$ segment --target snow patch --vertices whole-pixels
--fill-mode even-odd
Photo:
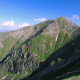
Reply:
[[[3,49],[3,46],[0,42],[0,49],[2,47]]]
[[[57,35],[56,38],[56,42],[58,38],[58,37]]]

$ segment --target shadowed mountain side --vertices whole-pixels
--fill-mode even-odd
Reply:
[[[40,67],[33,71],[33,73],[31,75],[24,79],[22,80],[36,80],[34,79],[39,80],[51,80],[49,79],[53,78],[53,80],[58,76],[60,76],[64,74],[69,72],[70,71],[79,70],[80,62],[80,51],[76,51],[79,50],[80,50],[80,45],[77,44],[80,44],[80,36],[78,37],[74,40],[68,43],[54,53],[49,56],[45,61],[40,63],[39,66]],[[49,66],[50,62],[54,60],[55,60],[55,63],[57,59],[58,61],[58,58],[62,58],[63,60],[59,62],[58,62],[52,66]],[[66,50],[63,52],[61,51]],[[62,55],[65,57],[60,56]]]

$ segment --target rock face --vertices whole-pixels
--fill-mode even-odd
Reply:
[[[54,79],[55,78],[60,75],[62,75],[65,73],[63,72],[60,74],[56,74],[58,73],[62,70],[65,70],[69,65],[68,69],[69,69],[70,65],[73,70],[74,70],[73,68],[77,69],[78,67],[73,64],[74,62],[78,61],[76,64],[80,65],[79,64],[79,45],[78,44],[80,43],[79,36],[78,32],[79,34],[80,29],[77,25],[73,23],[64,17],[60,17],[55,20],[48,20],[36,25],[32,26],[25,27],[17,31],[15,31],[6,36],[6,38],[2,38],[3,42],[4,43],[6,39],[6,43],[2,45],[5,46],[7,46],[8,43],[9,48],[5,47],[2,49],[0,48],[2,52],[1,55],[4,53],[4,57],[2,59],[1,57],[0,66],[0,70],[3,70],[0,73],[3,76],[0,79],[7,75],[7,78],[5,79],[20,79],[24,77],[26,77],[28,78],[24,78],[30,80],[45,80],[53,78],[52,75],[54,75]],[[4,76],[3,74],[6,69],[6,73],[7,72]],[[69,70],[66,70],[66,74],[68,72]],[[4,48],[5,52],[3,52],[3,50]],[[74,65],[72,67],[71,64],[72,64]],[[13,39],[13,44],[12,42]],[[9,44],[11,43],[12,45]],[[29,77],[27,77],[28,75]]]

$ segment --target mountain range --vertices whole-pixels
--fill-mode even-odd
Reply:
[[[79,80],[80,78],[80,41],[80,27],[79,27],[75,24],[67,19],[68,18],[62,17],[60,17],[54,20],[47,20],[38,24],[31,26],[24,27],[18,30],[11,31],[5,32],[0,33],[0,80],[68,80]]]

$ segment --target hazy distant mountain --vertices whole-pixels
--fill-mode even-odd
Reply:
[[[64,79],[68,77],[72,79],[75,79],[75,74],[77,77],[76,79],[79,79],[80,77],[79,72],[80,74],[80,68],[79,70],[80,62],[80,28],[75,24],[67,19],[68,18],[62,17],[60,17],[55,20],[47,20],[43,22],[36,25],[32,26],[25,27],[18,30],[9,32],[1,33],[0,34],[0,79],[7,80],[17,80],[21,79],[30,80],[51,80]],[[71,77],[72,76],[74,77]]]

